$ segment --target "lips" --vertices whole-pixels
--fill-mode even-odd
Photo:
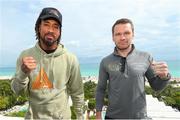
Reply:
[[[123,45],[127,45],[127,42],[122,41],[124,42],[120,42],[117,44]]]
[[[53,36],[46,36],[47,39],[53,39]]]
[[[44,36],[46,37],[45,38],[49,39],[50,40],[54,39],[54,36],[49,34]]]

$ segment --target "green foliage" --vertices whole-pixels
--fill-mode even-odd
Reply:
[[[86,82],[84,84],[84,89],[85,99],[87,100],[88,99],[95,98],[96,84],[94,82],[90,81]]]
[[[146,86],[145,85],[145,90],[146,94],[152,94],[153,92],[154,91],[150,88],[152,87]]]
[[[175,89],[170,85],[168,85],[163,91],[158,93],[159,94],[165,96],[174,96],[175,94]]]
[[[95,99],[89,99],[88,106],[89,109],[93,111],[95,109],[95,105],[96,103]]]
[[[92,115],[94,116],[90,116],[89,119],[91,120],[95,120],[96,118],[96,116]]]
[[[95,96],[97,84],[91,81],[86,82],[84,84],[84,88],[85,100],[89,100],[88,106],[90,107],[94,107],[95,109],[95,102],[96,104],[94,97],[95,99]],[[104,104],[107,105],[108,105],[108,92],[106,88],[105,95]]]
[[[163,99],[165,103],[166,104],[170,106],[174,105],[176,102],[173,98],[169,97],[165,96],[167,97],[164,97]]]
[[[28,99],[29,98],[24,95],[19,95],[16,100],[17,100],[16,103],[18,105],[24,104]]]
[[[0,83],[0,110],[4,110],[10,108],[15,105],[18,104],[25,104],[23,103],[27,101],[27,95],[26,97],[25,93],[21,93],[19,96],[15,95],[11,89],[10,83],[12,82],[9,80],[1,80]]]
[[[16,117],[25,117],[26,111],[20,111],[18,112],[13,112],[8,114],[7,116]]]
[[[170,84],[175,84],[179,83],[175,80],[173,81],[171,81]]]
[[[9,96],[13,95],[13,91],[11,90],[10,81],[0,81],[0,96]]]
[[[71,108],[71,119],[77,119],[77,117],[75,113],[74,107],[73,106],[69,107]]]
[[[0,110],[3,110],[7,108],[8,105],[9,107],[8,97],[4,97],[0,96]]]

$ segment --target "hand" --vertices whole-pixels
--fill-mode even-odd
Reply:
[[[22,62],[21,69],[24,73],[28,74],[29,73],[33,70],[36,69],[36,62],[34,58],[32,57],[24,57],[23,59],[22,57]]]
[[[167,78],[168,73],[169,73],[168,69],[168,65],[164,62],[154,62],[153,60],[153,63],[151,65],[156,75],[157,75],[161,78]]]
[[[99,112],[96,112],[96,120],[102,120],[101,113],[101,111],[97,111]]]

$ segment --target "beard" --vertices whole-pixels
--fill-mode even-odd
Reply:
[[[55,39],[55,37],[52,33],[48,33],[43,36],[45,37],[41,37],[42,42],[48,47],[50,47],[56,43],[57,45],[58,39]],[[45,36],[50,35],[53,37],[51,38],[49,38]]]
[[[42,40],[45,45],[49,47],[50,47],[56,43],[57,43],[57,40],[53,40],[45,38],[46,39]]]

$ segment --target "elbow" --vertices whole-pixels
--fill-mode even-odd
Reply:
[[[11,89],[17,96],[19,94],[19,90],[17,88],[15,84],[17,83],[11,82]]]
[[[17,82],[12,81],[11,84],[11,90],[17,95],[19,95],[22,90],[19,86]]]

